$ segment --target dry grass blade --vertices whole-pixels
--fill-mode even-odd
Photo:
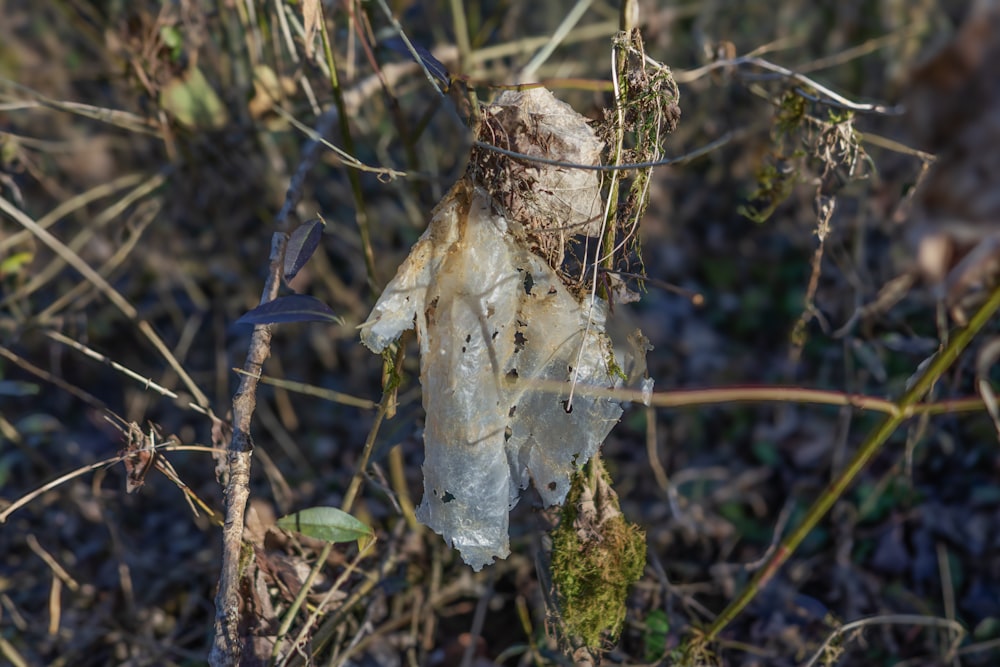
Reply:
[[[147,180],[146,175],[139,173],[134,173],[121,176],[107,183],[100,184],[81,194],[62,202],[52,210],[37,221],[40,228],[47,229],[63,218],[95,201],[112,195],[121,190],[138,185]],[[31,232],[26,229],[20,232],[14,233],[0,240],[0,251],[7,251],[31,237]]]
[[[177,360],[164,342],[146,321],[139,319],[138,313],[132,305],[99,274],[77,254],[46,230],[4,198],[0,197],[0,210],[6,213],[46,245],[64,261],[75,269],[117,307],[143,334],[153,345],[165,360],[184,382],[200,407],[209,410],[209,402],[207,397]]]
[[[147,119],[127,111],[107,108],[87,104],[54,100],[28,87],[11,80],[0,78],[0,88],[8,88],[28,97],[32,101],[20,103],[18,108],[27,109],[35,107],[42,107],[70,113],[111,125],[130,132],[160,137],[161,131],[158,124],[152,122]],[[12,99],[9,93],[4,98]]]

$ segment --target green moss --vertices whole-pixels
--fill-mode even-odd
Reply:
[[[616,640],[624,623],[628,587],[641,577],[645,564],[645,534],[640,528],[628,522],[620,512],[617,498],[611,490],[606,474],[602,471],[597,493],[586,494],[587,476],[581,472],[576,477],[563,507],[559,525],[553,533],[552,573],[563,631],[571,642],[584,644],[589,648],[600,649],[604,642]]]
[[[608,374],[612,379],[617,378],[621,379],[623,382],[628,380],[627,375],[618,363],[613,353],[608,355],[607,359],[608,363]]]

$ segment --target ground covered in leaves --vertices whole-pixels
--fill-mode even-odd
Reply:
[[[377,2],[326,4],[329,56],[297,3],[6,2],[0,27],[0,508],[0,661],[21,665],[201,665],[211,645],[223,499],[211,447],[225,446],[225,427],[205,417],[203,405],[225,420],[251,331],[233,323],[259,299],[275,220],[290,188],[302,198],[287,217],[292,227],[320,215],[327,221],[320,246],[290,287],[327,303],[345,323],[277,325],[265,375],[285,382],[259,387],[247,538],[246,633],[261,638],[250,654],[265,655],[324,545],[275,527],[275,518],[306,507],[343,505],[382,399],[383,360],[360,346],[356,329],[424,227],[430,211],[465,169],[471,142],[462,95],[442,100],[400,48],[367,48],[393,36]],[[638,4],[647,54],[675,71],[683,116],[663,145],[666,158],[712,148],[689,160],[655,170],[637,247],[618,269],[649,275],[640,302],[616,303],[608,328],[619,341],[639,326],[654,348],[646,359],[657,393],[752,385],[804,387],[883,398],[895,398],[967,312],[968,270],[948,282],[949,257],[997,236],[996,172],[998,94],[974,66],[995,54],[996,15],[979,20],[965,3],[785,2]],[[994,665],[1000,660],[1000,454],[994,423],[977,398],[977,377],[990,384],[988,345],[1000,329],[993,321],[938,384],[929,400],[970,399],[971,406],[909,421],[885,445],[761,593],[715,640],[702,645],[699,634],[740,590],[881,419],[879,412],[811,404],[791,393],[778,402],[694,400],[682,409],[629,406],[602,450],[624,516],[646,531],[646,568],[629,595],[620,641],[604,645],[606,662],[712,664]],[[379,540],[359,559],[357,543],[333,548],[289,626],[325,664],[412,665],[567,664],[546,565],[553,517],[528,493],[511,515],[511,557],[474,575],[436,535],[410,520],[422,486],[422,412],[415,341],[410,339],[392,416],[381,425],[352,514],[373,527]],[[471,46],[458,39],[450,3],[393,3],[407,35],[467,80],[450,87],[488,98],[534,56],[565,18],[571,3],[484,3],[465,17]],[[594,80],[609,80],[617,8],[598,1],[531,76],[595,121],[612,99]],[[747,53],[807,76],[856,102],[888,108],[855,112],[815,101],[816,89],[773,70],[726,60]],[[317,128],[348,156],[325,150],[303,170],[304,128]],[[117,458],[130,442],[159,445],[159,458]],[[920,194],[931,153],[947,156],[947,172],[930,172],[930,196]],[[941,60],[926,60],[958,35],[966,37]],[[927,238],[951,242],[941,260]],[[334,116],[336,89],[348,114]]]

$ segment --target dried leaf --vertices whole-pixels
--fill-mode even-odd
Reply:
[[[298,227],[289,235],[284,262],[284,278],[286,282],[290,282],[312,256],[319,244],[323,232],[324,222],[318,218],[309,221]]]
[[[304,33],[303,40],[305,46],[306,58],[310,60],[313,56],[313,48],[317,31],[321,28],[322,14],[321,8],[319,0],[302,0],[303,26]]]

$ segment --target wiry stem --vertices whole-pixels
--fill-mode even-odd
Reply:
[[[1000,306],[1000,287],[997,287],[964,328],[957,331],[948,344],[933,359],[924,372],[901,397],[897,404],[898,410],[886,416],[882,423],[870,434],[844,469],[813,504],[800,524],[782,540],[775,552],[757,572],[745,589],[717,617],[704,636],[705,641],[712,641],[729,623],[756,596],[840,497],[858,474],[867,464],[891,435],[912,415],[912,409],[930,390],[942,375],[954,362],[987,322],[991,320]]]

